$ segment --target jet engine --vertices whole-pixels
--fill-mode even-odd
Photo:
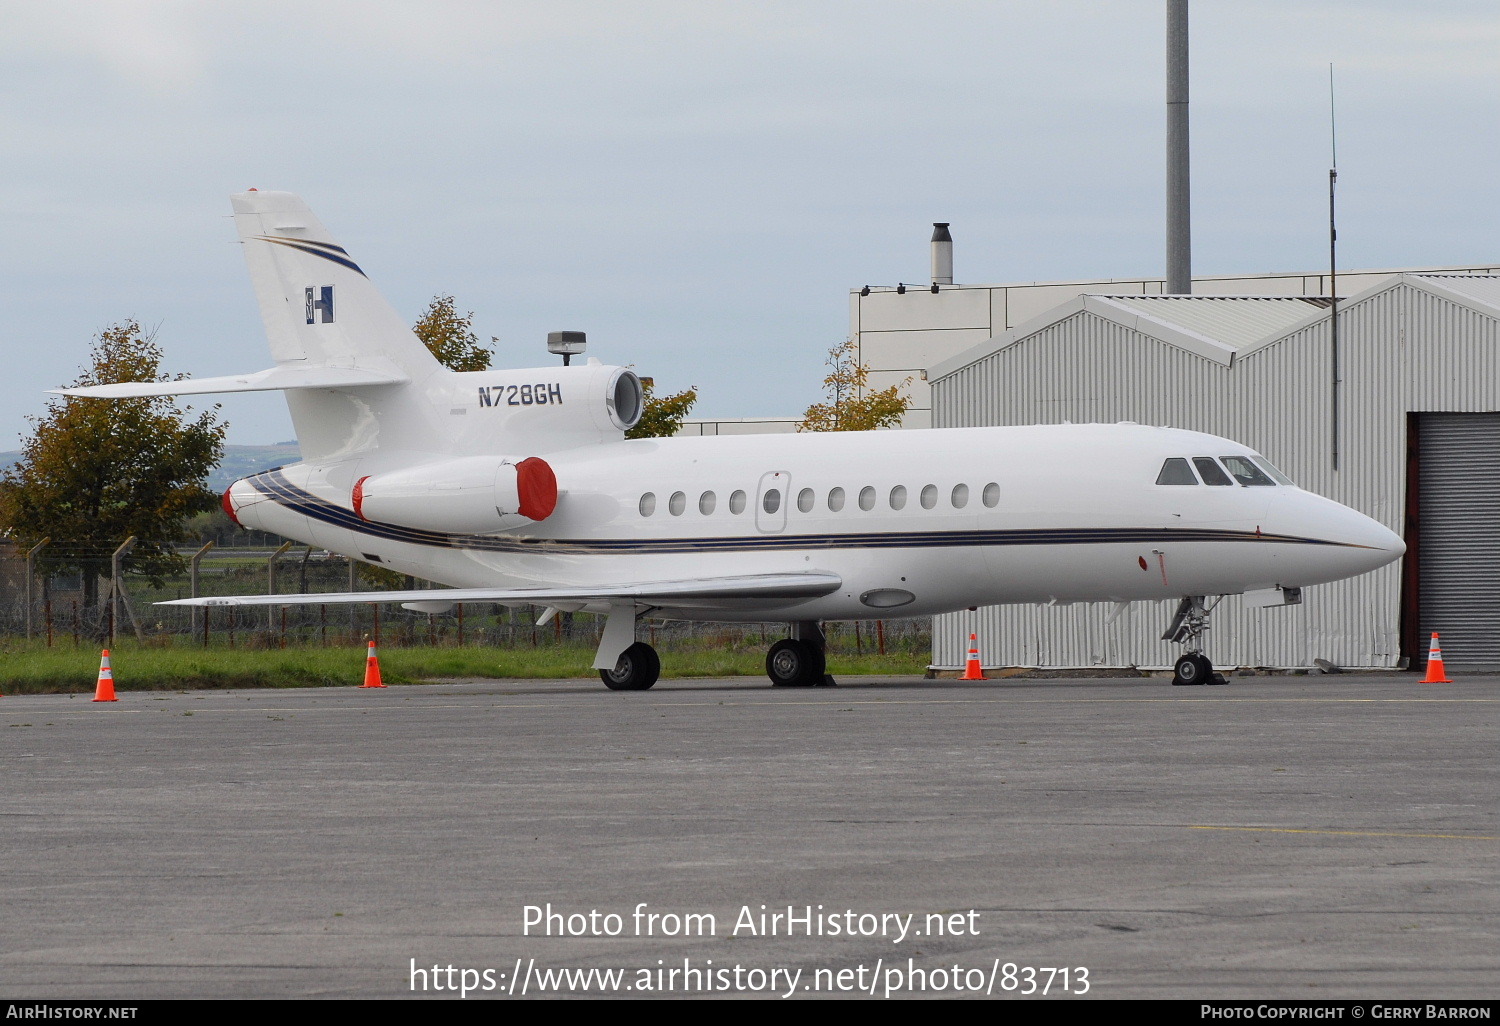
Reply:
[[[558,501],[557,479],[549,463],[538,457],[515,459],[484,456],[459,458],[360,478],[352,487],[352,510],[363,520],[395,524],[416,529],[459,534],[480,534],[513,529],[550,517]]]
[[[455,452],[555,451],[617,440],[639,421],[645,404],[641,380],[630,369],[603,365],[591,360],[586,366],[503,369],[463,372],[449,376],[445,405],[464,415],[448,418],[447,429],[454,432]]]

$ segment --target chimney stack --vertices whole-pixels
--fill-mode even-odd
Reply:
[[[949,222],[933,223],[934,229],[931,240],[932,285],[953,285],[953,263],[952,240],[949,230]]]

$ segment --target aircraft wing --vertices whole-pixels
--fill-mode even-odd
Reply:
[[[157,382],[131,382],[49,390],[56,394],[81,397],[110,398],[131,398],[199,394],[351,387],[402,383],[409,379],[400,373],[324,366],[305,368],[279,366],[254,373],[202,378],[187,378]]]
[[[510,605],[532,605],[582,608],[587,605],[627,602],[659,607],[726,608],[769,601],[811,598],[829,594],[842,586],[842,578],[829,572],[812,572],[748,575],[581,587],[462,588],[305,594],[214,596],[166,601],[159,605],[212,607],[389,603],[401,603],[419,611],[438,612],[459,602],[483,602]]]

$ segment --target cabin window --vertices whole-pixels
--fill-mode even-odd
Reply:
[[[737,515],[745,512],[747,497],[745,491],[741,490],[735,490],[731,495],[729,501],[730,513]]]
[[[967,504],[969,497],[969,490],[966,484],[961,483],[954,486],[951,493],[951,503],[954,509],[963,509]]]
[[[1280,485],[1295,486],[1293,481],[1262,456],[1258,455],[1249,458]]]
[[[779,489],[772,488],[766,490],[763,496],[763,509],[766,514],[774,514],[779,510],[781,503],[781,494]]]
[[[648,492],[642,495],[639,502],[639,512],[642,517],[648,517],[652,516],[655,510],[656,500],[654,493]]]
[[[1194,457],[1193,462],[1205,484],[1212,486],[1231,486],[1233,483],[1220,466],[1213,459],[1205,457]]]
[[[904,486],[898,485],[891,489],[889,496],[889,500],[890,508],[894,510],[900,510],[904,508],[907,498],[907,490]]]
[[[1164,463],[1155,482],[1158,485],[1183,485],[1196,486],[1198,481],[1185,458],[1169,458]]]
[[[931,510],[936,506],[938,490],[934,484],[927,484],[922,489],[920,495],[920,503],[923,509]]]
[[[1274,486],[1275,482],[1256,466],[1249,458],[1237,455],[1221,457],[1222,462],[1228,469],[1238,483],[1244,486]]]
[[[827,504],[830,511],[834,512],[838,512],[843,509],[845,502],[845,491],[840,487],[836,487],[831,489],[828,495]]]
[[[670,514],[674,516],[679,516],[684,513],[686,506],[686,498],[685,493],[679,491],[674,493],[670,496],[668,507]]]
[[[804,488],[799,493],[797,501],[798,511],[805,513],[810,512],[815,504],[815,494],[812,488]]]
[[[871,486],[864,486],[860,492],[858,502],[860,509],[866,511],[872,510],[876,500],[876,490]]]
[[[716,497],[714,491],[705,491],[700,496],[698,503],[698,508],[701,515],[710,515],[714,512],[716,504]]]
[[[989,482],[984,488],[982,494],[982,500],[985,507],[990,508],[997,506],[1000,498],[1000,486],[995,482]]]

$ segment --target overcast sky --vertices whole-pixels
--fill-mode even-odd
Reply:
[[[1164,2],[1160,0],[707,0],[423,2],[1,2],[0,299],[9,370],[0,380],[0,449],[15,448],[52,388],[75,379],[99,330],[130,317],[158,330],[168,370],[202,376],[255,370],[271,364],[228,212],[228,194],[251,187],[299,192],[408,321],[437,293],[453,293],[484,338],[499,336],[498,366],[551,364],[543,345],[549,329],[587,330],[593,355],[655,377],[661,389],[700,388],[696,417],[796,415],[817,398],[826,350],[847,336],[849,288],[925,279],[932,221],[953,222],[956,281],[974,283],[1164,275]],[[1193,271],[1206,274],[1325,268],[1330,64],[1336,69],[1341,266],[1349,269],[1499,262],[1500,10],[1491,2],[1196,0],[1191,13]],[[279,395],[227,398],[231,442],[256,445],[292,437]]]

